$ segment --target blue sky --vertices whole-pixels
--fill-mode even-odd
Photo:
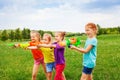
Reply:
[[[34,29],[48,30],[55,31],[61,31],[80,32],[84,32],[84,26],[89,22],[95,22],[93,23],[98,24],[102,27],[113,27],[120,26],[120,4],[120,0],[0,0],[0,29],[15,29],[19,27],[22,29],[25,27],[27,28]]]

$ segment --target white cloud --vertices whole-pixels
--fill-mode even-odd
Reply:
[[[4,28],[15,28],[19,27],[24,28],[22,27],[27,27],[31,29],[35,29],[50,30],[52,31],[55,30],[69,31],[76,32],[83,32],[84,30],[84,26],[89,22],[93,22],[97,24],[99,24],[103,27],[107,27],[118,26],[120,25],[119,20],[120,22],[120,10],[120,6],[116,6],[110,9],[105,11],[104,9],[100,11],[96,9],[87,12],[87,10],[85,11],[80,8],[75,7],[72,5],[81,6],[78,4],[87,3],[88,3],[96,0],[78,0],[72,1],[74,0],[65,1],[65,0],[60,2],[58,1],[58,3],[65,3],[56,7],[48,8],[50,7],[42,8],[36,8],[32,7],[39,3],[34,0],[20,2],[16,0],[14,1],[17,1],[12,4],[15,4],[10,7],[10,5],[5,7],[1,10],[0,17],[0,29]],[[51,0],[49,0],[49,3],[52,3]],[[42,1],[41,4],[46,2]],[[56,4],[57,2],[57,1],[55,2]]]

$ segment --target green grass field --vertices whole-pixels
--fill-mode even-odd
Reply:
[[[94,80],[120,80],[120,48],[120,35],[101,35],[99,36],[98,37],[98,42],[97,59],[97,64],[94,70],[93,75]],[[10,42],[0,42],[0,80],[31,80],[31,76],[33,64],[33,60],[31,52],[28,50],[20,49],[22,48],[15,49],[8,47],[6,44]],[[65,56],[66,58],[66,64],[65,73],[67,80],[79,80],[80,77],[82,72],[82,54],[76,51],[74,51],[68,48],[66,48]],[[45,75],[44,75],[42,67],[40,65],[40,69],[37,78],[37,80],[45,80]],[[81,46],[82,46],[83,48],[86,37],[85,36],[81,36],[82,42]]]

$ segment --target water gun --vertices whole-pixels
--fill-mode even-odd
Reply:
[[[26,48],[31,45],[28,43],[21,43],[17,45],[20,45],[18,46],[22,48]]]
[[[71,43],[71,44],[67,46],[73,45],[77,47],[81,44],[81,42],[80,38],[72,38],[70,39]]]
[[[9,43],[11,44],[7,44],[8,46],[13,47],[16,45],[13,43]]]
[[[30,45],[29,43],[20,43],[20,44],[17,44],[15,45],[15,43],[11,43],[7,45],[11,47],[21,47],[21,48],[27,48]],[[17,45],[17,46],[16,46]]]
[[[66,46],[70,47],[70,45],[75,45],[73,46],[79,47],[77,46],[81,44],[81,42],[80,38],[71,38],[69,39],[68,39],[64,41],[59,43],[60,46]]]

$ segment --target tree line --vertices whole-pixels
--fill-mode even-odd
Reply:
[[[19,28],[18,28],[14,30],[9,30],[3,29],[5,30],[0,30],[0,40],[4,41],[8,40],[15,41],[30,40],[30,32],[31,30],[27,28],[25,28],[22,30]],[[101,28],[101,26],[97,24],[98,28],[98,35],[107,34],[120,34],[120,26],[112,28]],[[83,33],[68,33],[67,31],[66,37],[79,36],[81,36],[85,34]],[[54,32],[50,31],[48,31],[38,30],[38,31],[41,35],[42,37],[44,33],[48,33],[52,35],[52,37]]]
[[[25,28],[22,30],[19,28],[18,28],[14,30],[7,30],[5,29],[0,31],[0,40],[4,41],[8,40],[13,41],[17,41],[30,40],[30,32],[31,30],[27,28]],[[39,30],[38,31],[41,35],[42,37],[44,33],[48,33],[52,35],[53,37],[53,33],[51,31],[47,31]]]
[[[111,28],[100,28],[102,27],[98,24],[97,23],[98,29],[98,35],[105,34],[120,34],[120,26]]]

